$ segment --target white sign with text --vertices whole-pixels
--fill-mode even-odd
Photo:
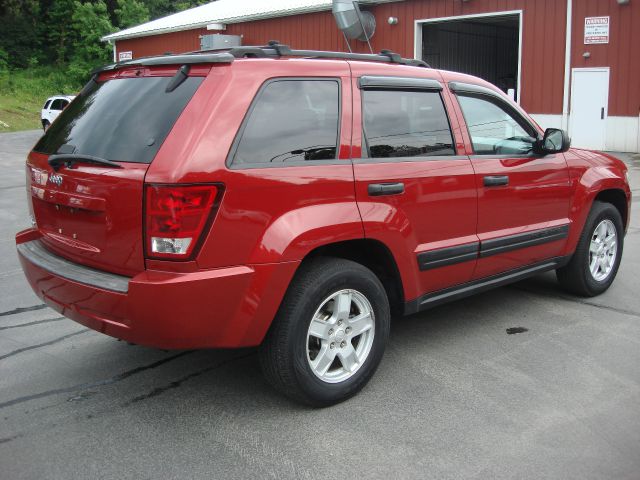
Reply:
[[[584,44],[609,44],[609,34],[610,16],[603,16],[599,17],[585,17]]]

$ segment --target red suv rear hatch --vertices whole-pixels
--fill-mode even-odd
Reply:
[[[190,76],[182,81],[171,83],[177,67],[153,69],[138,67],[106,73],[91,81],[50,127],[34,148],[27,161],[27,181],[35,223],[43,236],[42,240],[51,251],[70,260],[103,270],[132,276],[144,269],[143,228],[143,190],[146,171],[175,122],[202,82],[203,76]],[[52,167],[48,160],[58,158],[59,164]]]

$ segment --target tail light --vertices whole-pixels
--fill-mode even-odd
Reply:
[[[211,185],[146,185],[146,249],[147,257],[153,258],[188,259],[192,256],[200,240],[205,229],[210,223],[216,211],[222,191],[221,186]]]

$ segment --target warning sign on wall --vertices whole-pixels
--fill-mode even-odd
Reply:
[[[121,61],[132,60],[132,51],[123,51],[118,53],[118,61]]]
[[[609,30],[610,16],[604,16],[600,17],[585,17],[584,44],[609,44]]]

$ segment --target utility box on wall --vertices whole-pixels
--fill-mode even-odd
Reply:
[[[239,46],[241,46],[242,39],[243,38],[239,35],[209,34],[211,35],[200,35],[200,50],[206,50],[229,48]]]

